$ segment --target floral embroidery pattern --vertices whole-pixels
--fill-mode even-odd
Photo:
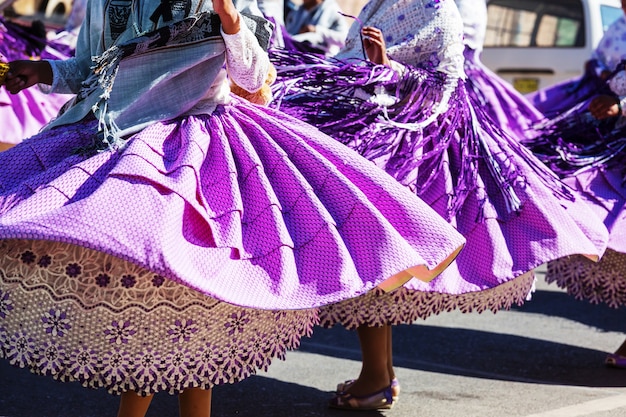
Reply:
[[[230,320],[224,325],[228,330],[228,335],[231,336],[236,333],[241,333],[245,327],[249,322],[249,318],[245,316],[247,315],[243,311],[232,314],[230,317]]]
[[[555,283],[579,300],[586,300],[595,304],[605,303],[611,307],[616,308],[626,305],[626,256],[612,250],[608,249],[599,262],[593,262],[580,255],[560,259],[549,263],[546,275],[546,282]]]
[[[70,360],[69,373],[70,371],[72,377],[77,380],[89,380],[96,372],[98,360],[93,350],[83,347],[79,347],[73,354],[73,356]]]
[[[464,313],[490,310],[495,312],[501,309],[509,309],[513,303],[522,305],[532,288],[535,280],[534,275],[529,273],[491,289],[457,295],[409,290],[404,286],[390,293],[386,293],[381,290],[372,291],[362,296],[339,303],[320,308],[320,326],[331,327],[339,323],[349,329],[355,329],[362,325],[373,326],[407,324],[444,312],[458,309]]]
[[[136,281],[136,279],[134,276],[130,275],[124,275],[122,278],[122,286],[126,288],[131,288],[135,285]]]
[[[12,302],[9,297],[9,293],[4,291],[0,290],[0,318],[6,318],[9,313],[14,307]]]
[[[110,326],[108,326],[104,332],[107,339],[110,343],[114,343],[118,345],[128,343],[131,337],[137,332],[134,326],[131,325],[129,321],[127,321],[120,323],[117,321],[113,321]]]
[[[266,370],[273,359],[284,359],[287,350],[297,348],[302,335],[310,335],[317,320],[317,310],[293,311],[269,311],[246,309],[220,302],[151,272],[108,255],[61,243],[17,241],[3,241],[10,249],[0,253],[0,356],[8,359],[11,364],[64,381],[79,381],[82,385],[94,388],[101,387],[114,394],[132,390],[145,395],[165,390],[173,395],[189,387],[209,388],[216,384],[231,383],[246,378],[258,369]],[[39,319],[31,320],[15,311],[27,311]]]
[[[27,252],[22,253],[21,258],[22,262],[26,264],[29,264],[34,262],[36,258],[33,252],[29,251],[25,251]]]
[[[81,266],[76,263],[72,263],[66,266],[66,274],[70,277],[74,278],[78,276],[81,272]]]
[[[104,273],[100,273],[96,278],[95,277],[96,283],[99,287],[106,287],[111,281],[111,277],[108,275]]]
[[[45,375],[53,375],[58,374],[64,365],[64,353],[61,347],[51,342],[47,342],[42,349],[42,353],[39,357],[39,361],[38,366],[41,373]]]
[[[163,284],[165,280],[165,278],[159,275],[155,275],[152,279],[152,284],[156,287],[161,287]]]
[[[172,342],[177,343],[188,342],[194,333],[198,332],[198,328],[192,319],[187,319],[184,323],[180,320],[176,320],[174,325],[170,326],[168,333],[171,337]]]
[[[7,357],[12,365],[16,365],[22,368],[33,362],[34,349],[33,340],[27,334],[21,331],[12,337],[9,343]]]
[[[67,331],[71,329],[70,321],[67,317],[65,312],[56,311],[53,309],[43,315],[41,319],[44,324],[45,331],[53,336],[57,336],[61,337],[65,335]]]
[[[41,256],[37,264],[41,267],[44,268],[49,266],[52,262],[52,260],[50,256],[48,255],[45,255]]]

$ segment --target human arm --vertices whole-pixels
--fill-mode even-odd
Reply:
[[[91,32],[98,40],[102,31],[102,27],[100,22],[92,22],[90,12],[92,7],[100,7],[99,3],[87,0],[86,13],[77,36],[75,52],[74,57],[64,60],[49,60],[48,63],[52,72],[52,80],[50,84],[43,82],[39,84],[40,89],[46,93],[54,93],[75,94],[79,92],[83,83],[91,73],[92,59],[92,55],[96,55],[102,52],[95,50],[92,44]],[[100,8],[93,13],[103,13]]]
[[[396,62],[402,66],[425,69],[429,71],[443,73],[452,84],[458,83],[451,81],[465,78],[464,69],[464,59],[463,28],[459,13],[453,2],[440,2],[440,7],[425,8],[422,6],[409,9],[400,9],[387,18],[387,23],[381,27],[384,33],[387,44],[387,54],[392,61],[392,66]],[[409,13],[413,16],[409,19]]]
[[[593,98],[588,107],[588,109],[594,118],[600,120],[608,118],[617,116],[620,114],[621,106],[619,98],[609,95],[600,95]]]
[[[241,23],[240,24],[241,18],[232,1],[233,0],[213,0],[213,7],[215,12],[219,15],[223,32],[228,35],[232,35],[236,34],[240,31]]]
[[[363,41],[363,48],[369,60],[376,64],[392,67],[391,61],[387,54],[386,45],[382,31],[380,29],[373,27],[367,26],[362,28],[361,32]]]
[[[222,25],[222,34],[226,48],[226,63],[229,76],[235,84],[250,92],[255,92],[262,88],[269,71],[270,63],[268,53],[261,48],[257,39],[247,26],[241,22],[242,18],[231,0],[213,0],[213,6],[215,11],[220,17]]]
[[[9,63],[10,67],[5,80],[6,89],[12,94],[16,94],[25,89],[40,83],[51,85],[53,79],[52,70],[48,61],[41,61],[19,60]]]
[[[626,116],[623,110],[624,105],[626,105],[626,70],[621,70],[616,73],[608,77],[607,84],[615,96],[605,95],[594,98],[589,107],[589,109],[593,116],[599,119],[621,115]],[[592,104],[595,107],[592,109]]]

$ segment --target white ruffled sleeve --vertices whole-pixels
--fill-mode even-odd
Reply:
[[[242,21],[239,32],[235,34],[225,34],[222,30],[222,34],[226,47],[226,58],[227,70],[230,78],[238,85],[247,91],[252,92],[256,92],[263,86],[268,74],[270,63],[268,54],[260,46],[255,36]]]
[[[66,60],[52,60],[48,61],[51,66],[53,75],[53,83],[47,88],[42,88],[43,92],[70,94],[76,94],[80,90],[82,82],[86,79],[89,74],[89,66],[85,72],[85,67],[80,65],[80,64],[74,57]]]
[[[48,93],[54,93],[75,94],[79,92],[83,81],[90,75],[92,62],[92,52],[91,47],[90,14],[87,13],[83,22],[77,38],[75,53],[74,57],[64,60],[50,60],[48,61],[51,66],[53,75],[53,80],[50,86],[40,87],[43,92]],[[88,11],[92,1],[89,1],[88,6]]]

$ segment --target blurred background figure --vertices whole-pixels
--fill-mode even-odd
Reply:
[[[53,33],[48,36],[51,41],[67,45],[71,50],[75,49],[79,30],[85,17],[87,2],[87,0],[73,0],[72,5],[72,9],[62,30],[57,33]]]
[[[285,17],[285,2],[282,0],[258,0],[257,2],[260,9],[264,16],[271,19],[275,24],[280,25],[284,25]]]
[[[600,262],[592,263],[577,256],[558,260],[548,263],[546,281],[555,283],[577,299],[586,300],[594,304],[606,304],[614,308],[623,308],[626,304],[626,204],[626,111],[626,68],[626,0],[622,0],[622,15],[609,26],[590,59],[584,65],[585,73],[579,79],[560,83],[539,91],[533,97],[539,108],[550,119],[536,127],[540,134],[526,143],[531,150],[568,184],[583,196],[583,200],[604,223],[609,231],[608,247]],[[609,353],[605,359],[606,366],[626,369],[626,340],[613,353]]]
[[[302,43],[310,47],[314,52],[318,52],[326,55],[333,55],[337,53],[344,44],[348,31],[348,25],[343,15],[340,7],[335,0],[304,0],[302,4],[294,8],[295,9],[287,14],[285,24],[286,30],[292,39],[296,42]]]

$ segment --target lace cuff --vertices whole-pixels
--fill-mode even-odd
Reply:
[[[52,92],[52,85],[45,84],[43,83],[39,83],[38,82],[37,87],[42,93],[47,94],[51,94]]]
[[[48,61],[52,69],[53,77],[52,84],[47,89],[39,88],[46,93],[56,93],[75,94],[80,90],[81,84],[84,78],[79,70],[77,63],[74,59],[68,59],[66,60],[50,60]]]
[[[224,40],[227,52],[226,57],[228,73],[234,82],[248,92],[256,92],[263,86],[269,70],[270,61],[268,55],[260,46],[253,33],[242,23],[239,32],[235,34],[225,34],[222,30],[222,36]]]

